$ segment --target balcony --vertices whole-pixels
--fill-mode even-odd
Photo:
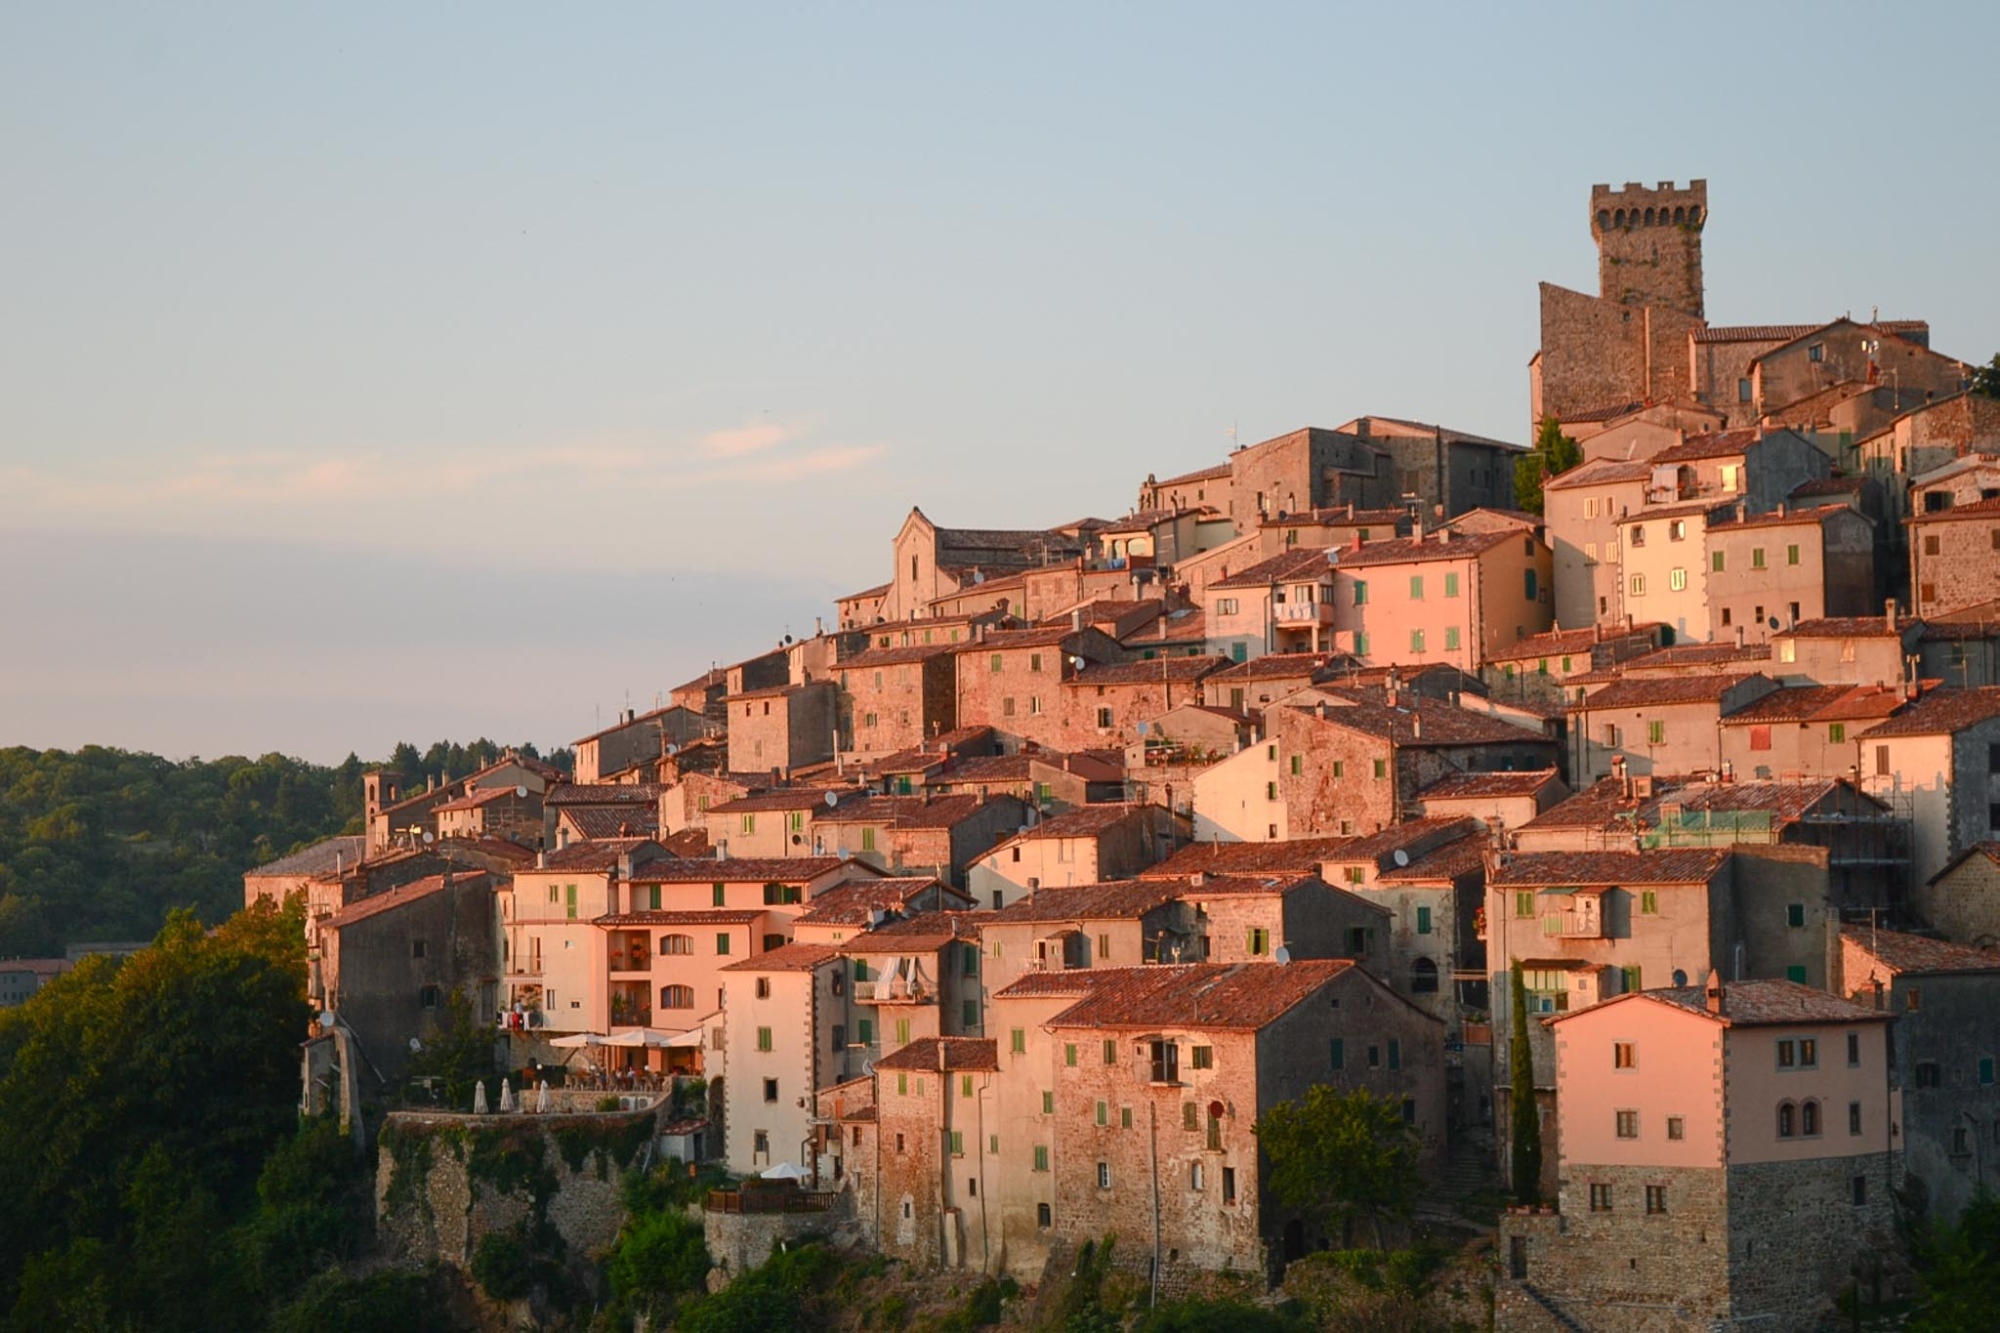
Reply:
[[[651,963],[651,956],[646,950],[628,952],[612,952],[609,956],[609,969],[613,974],[624,972],[645,973],[649,971]]]
[[[1605,937],[1602,914],[1594,903],[1588,908],[1581,907],[1543,916],[1543,935],[1559,938],[1579,938],[1600,939]]]
[[[937,996],[934,988],[921,980],[913,981],[900,978],[892,981],[861,981],[854,983],[854,997],[856,1002],[874,1004],[897,1003],[923,1004],[935,1002]]]
[[[1299,602],[1273,602],[1272,610],[1274,623],[1282,626],[1331,625],[1334,621],[1334,607],[1329,601]]]

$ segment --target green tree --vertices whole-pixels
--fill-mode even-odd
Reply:
[[[1510,991],[1510,1034],[1508,1054],[1511,1083],[1511,1142],[1510,1161],[1516,1200],[1525,1207],[1539,1204],[1542,1163],[1541,1129],[1529,1035],[1528,997],[1519,960],[1511,960]]]
[[[1917,1333],[1953,1333],[1990,1327],[1994,1311],[2000,1308],[2000,1198],[1981,1185],[1954,1225],[1933,1227],[1918,1233],[1913,1249],[1926,1299],[1925,1307],[1908,1326]]]
[[[1579,465],[1582,461],[1581,451],[1576,441],[1562,432],[1560,424],[1554,417],[1544,418],[1530,451],[1516,460],[1514,477],[1517,506],[1524,511],[1537,514],[1544,513],[1544,486],[1547,480]]]
[[[1975,368],[1971,386],[1972,392],[1991,398],[2000,399],[2000,354],[1996,354],[1988,365]]]
[[[497,1105],[499,1070],[495,1060],[495,1034],[474,1015],[468,996],[456,989],[445,996],[441,1022],[406,1065],[408,1079],[433,1078],[441,1082],[440,1097],[446,1107],[468,1112],[472,1107],[476,1083],[486,1081],[490,1102]]]
[[[1322,1231],[1330,1233],[1336,1221],[1344,1238],[1356,1216],[1367,1215],[1375,1224],[1377,1245],[1381,1244],[1380,1221],[1384,1215],[1407,1218],[1421,1188],[1420,1139],[1414,1127],[1405,1121],[1399,1100],[1362,1089],[1344,1091],[1328,1085],[1316,1085],[1300,1098],[1274,1106],[1258,1119],[1254,1133],[1271,1162],[1270,1185],[1282,1203],[1309,1216]]]

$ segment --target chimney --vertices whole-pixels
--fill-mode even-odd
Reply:
[[[824,633],[823,617],[815,616],[815,638],[822,637]]]
[[[1197,888],[1203,887],[1205,883],[1205,872],[1198,870],[1192,873],[1189,878],[1190,887]]]
[[[1365,416],[1357,419],[1355,432],[1358,439],[1367,440],[1371,438],[1372,424],[1371,420]]]
[[[1893,634],[1897,632],[1897,611],[1895,598],[1885,599],[1885,620],[1887,632]]]
[[[1717,971],[1711,968],[1705,984],[1705,998],[1707,1012],[1718,1015],[1724,1014],[1724,999],[1723,986]]]
[[[1356,513],[1356,504],[1351,501],[1346,504],[1346,516],[1349,521],[1354,520]]]
[[[1084,613],[1083,608],[1077,607],[1072,610],[1071,617],[1071,626],[1072,632],[1079,632],[1083,629]]]
[[[1738,501],[1734,507],[1734,518],[1735,522],[1740,523],[1745,522],[1747,506],[1744,501]]]
[[[537,869],[547,869],[547,854],[545,849],[537,851],[535,864]]]
[[[1735,644],[1738,649],[1743,649],[1746,645],[1746,626],[1738,624],[1735,628]]]
[[[1412,713],[1412,733],[1413,739],[1421,739],[1422,734],[1421,713],[1413,708]]]

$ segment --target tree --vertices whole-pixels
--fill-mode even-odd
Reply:
[[[1515,461],[1515,489],[1518,509],[1541,515],[1544,511],[1543,489],[1547,480],[1579,465],[1582,461],[1581,451],[1576,441],[1562,432],[1559,421],[1553,417],[1544,418],[1530,452]]]
[[[1313,1086],[1304,1096],[1275,1106],[1258,1119],[1254,1132],[1272,1164],[1270,1184],[1283,1204],[1304,1213],[1325,1233],[1338,1221],[1344,1238],[1355,1216],[1366,1213],[1375,1224],[1379,1246],[1381,1216],[1407,1217],[1421,1188],[1419,1135],[1405,1120],[1398,1100],[1362,1089],[1346,1091],[1325,1084]]]
[[[1524,1206],[1539,1205],[1542,1158],[1540,1116],[1536,1099],[1533,1060],[1529,1039],[1528,1002],[1523,973],[1518,960],[1511,960],[1510,1005],[1511,1027],[1508,1054],[1511,1079],[1511,1167],[1516,1200]]]
[[[477,1082],[487,1081],[489,1095],[498,1097],[494,1032],[474,1016],[470,1000],[461,990],[451,990],[444,999],[442,1021],[406,1065],[406,1076],[412,1080],[428,1077],[441,1081],[441,1101],[450,1109],[462,1111],[471,1110]]]
[[[1973,393],[2000,400],[2000,354],[1996,354],[1989,364],[1974,369],[1971,387]]]

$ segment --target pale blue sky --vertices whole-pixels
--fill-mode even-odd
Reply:
[[[1982,362],[2000,348],[2000,180],[1991,166],[2000,7],[1681,5],[1053,6],[21,5],[0,10],[0,555],[0,743],[115,743],[179,754],[282,749],[322,759],[450,733],[567,741],[610,709],[810,625],[832,594],[886,577],[887,540],[911,503],[952,524],[1022,526],[1125,511],[1141,478],[1218,461],[1229,444],[1374,411],[1521,437],[1539,279],[1591,289],[1590,184],[1708,178],[1707,305],[1717,322],[1806,321],[1851,312],[1929,318],[1937,347]]]

